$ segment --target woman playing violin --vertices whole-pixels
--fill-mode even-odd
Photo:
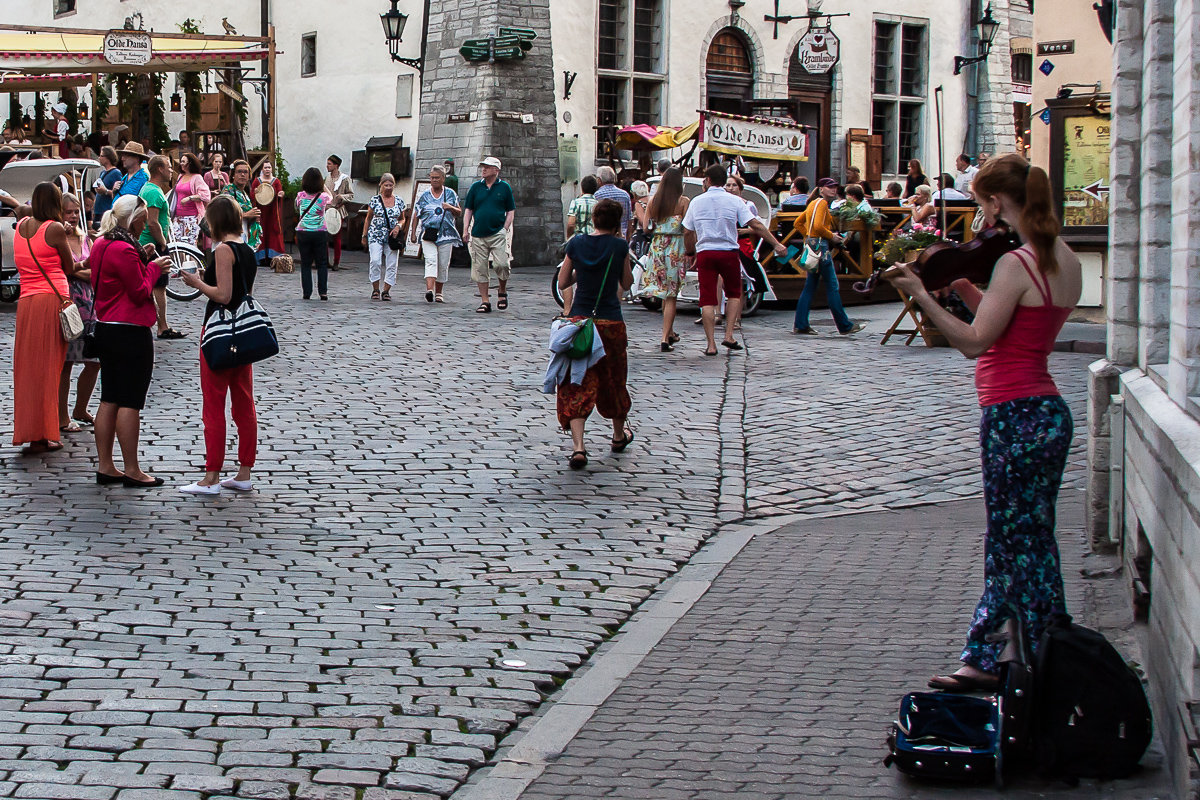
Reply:
[[[989,227],[1007,221],[1025,244],[1000,258],[983,293],[965,279],[950,284],[977,316],[970,325],[943,309],[910,268],[898,264],[884,276],[915,299],[948,341],[968,358],[977,359],[975,380],[982,413],[980,436],[987,522],[984,574],[985,588],[970,625],[961,659],[963,666],[953,674],[933,677],[929,686],[949,691],[989,691],[997,686],[999,645],[985,640],[1012,616],[1022,622],[1028,641],[1037,643],[1051,615],[1065,612],[1065,599],[1055,529],[1055,507],[1072,436],[1072,416],[1048,371],[1048,356],[1062,327],[1081,295],[1080,261],[1059,236],[1060,226],[1052,208],[1051,188],[1046,172],[1015,154],[993,159],[980,169],[973,186]]]

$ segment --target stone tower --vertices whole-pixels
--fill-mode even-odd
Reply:
[[[415,161],[416,176],[424,175],[432,164],[454,157],[462,196],[478,176],[478,163],[485,155],[497,156],[504,164],[501,177],[512,185],[517,205],[513,238],[514,261],[519,265],[539,265],[556,263],[555,249],[561,242],[561,213],[554,78],[550,36],[549,0],[522,0],[518,3],[495,0],[451,0],[431,4],[420,109],[418,150]],[[485,38],[503,26],[529,28],[538,35],[523,60],[468,63],[458,52],[465,40]]]

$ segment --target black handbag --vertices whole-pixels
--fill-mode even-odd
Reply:
[[[239,269],[244,295],[242,302],[233,311],[221,305],[206,322],[201,342],[201,349],[208,366],[214,370],[227,369],[257,362],[275,355],[279,352],[278,341],[269,316],[248,292],[244,274]]]
[[[381,195],[380,198],[380,204],[383,209],[388,232],[387,237],[387,244],[390,250],[395,251],[401,251],[404,247],[404,240],[403,233],[396,235],[392,234],[393,225],[392,225],[388,211],[388,207],[383,203]]]

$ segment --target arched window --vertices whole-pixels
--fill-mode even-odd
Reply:
[[[754,66],[747,41],[743,33],[733,28],[727,28],[719,31],[710,44],[706,58],[707,106],[709,110],[738,114],[749,113],[748,105],[753,96]]]

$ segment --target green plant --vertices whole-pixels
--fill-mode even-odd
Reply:
[[[111,96],[109,90],[108,81],[101,79],[96,82],[95,93],[95,109],[94,111],[97,129],[103,126],[111,105]]]
[[[301,189],[301,178],[292,179],[281,150],[277,148],[275,152],[274,168],[275,176],[280,180],[285,194],[290,197],[295,197]]]
[[[888,265],[904,260],[909,252],[926,248],[943,239],[941,231],[932,225],[928,226],[917,223],[905,231],[898,229],[886,240],[875,256],[875,260]]]
[[[162,95],[166,77],[164,73],[154,73],[150,75],[151,89],[151,114],[152,118],[151,131],[152,146],[157,150],[164,151],[170,147],[171,138],[170,131],[166,124],[164,99]]]
[[[78,97],[77,92],[73,89],[66,89],[60,95],[60,99],[66,106],[66,118],[69,128],[69,134],[73,136],[78,133],[79,127],[78,104]]]
[[[202,85],[200,73],[196,72],[179,73],[177,84],[183,89],[186,121],[185,127],[190,130],[195,129],[199,124],[201,113],[201,101]],[[197,34],[201,32],[197,21],[189,17],[178,25],[180,32],[188,34]]]
[[[877,227],[882,216],[875,209],[868,207],[863,207],[852,201],[847,201],[830,212],[840,224],[849,224],[859,220],[867,227]]]

